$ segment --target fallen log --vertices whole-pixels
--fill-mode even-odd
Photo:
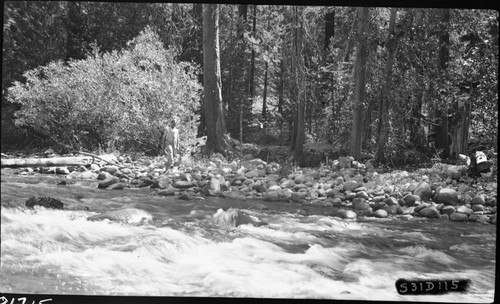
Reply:
[[[93,158],[89,156],[83,157],[66,157],[44,158],[37,158],[15,159],[1,159],[1,167],[44,167],[67,166],[74,166],[87,165],[92,163]]]

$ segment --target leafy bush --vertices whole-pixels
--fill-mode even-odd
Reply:
[[[25,72],[26,83],[17,82],[9,90],[8,101],[21,104],[21,110],[16,113],[16,124],[41,135],[50,138],[61,145],[75,149],[87,148],[93,150],[99,148],[130,150],[143,149],[159,152],[161,147],[161,138],[163,127],[173,119],[177,120],[177,125],[180,132],[181,148],[195,143],[198,115],[194,114],[199,106],[201,95],[201,86],[197,81],[198,68],[189,63],[177,62],[175,51],[163,48],[158,35],[148,27],[140,35],[129,42],[125,50],[101,54],[97,47],[83,60],[70,61],[66,64],[60,61]]]

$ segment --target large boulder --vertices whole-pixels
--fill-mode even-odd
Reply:
[[[379,209],[377,210],[373,213],[374,218],[375,217],[380,218],[384,218],[388,217],[388,212],[382,209]]]
[[[460,212],[454,212],[450,214],[449,219],[453,221],[459,221],[459,222],[463,221],[467,221],[468,219],[468,215],[464,213]]]
[[[343,187],[344,191],[354,191],[357,187],[358,189],[358,182],[353,180],[349,181],[344,182]]]
[[[112,176],[112,177],[107,178],[99,183],[98,186],[98,188],[104,189],[107,188],[113,184],[120,182],[118,181],[120,180],[116,177]]]
[[[413,192],[414,195],[418,195],[423,201],[425,201],[429,200],[432,196],[432,191],[428,183],[424,181],[420,183],[419,183]]]
[[[334,215],[343,219],[354,219],[358,216],[357,215],[354,211],[347,209],[342,208],[332,212],[333,217]]]
[[[458,197],[458,193],[453,189],[452,189],[445,188],[440,190],[436,197],[436,202],[438,203],[442,203],[446,205],[453,205],[453,206],[457,204],[459,199]]]
[[[222,209],[218,209],[216,213],[213,215],[214,221],[217,224],[226,227],[237,227],[241,225],[248,224],[252,224],[250,225],[257,226],[265,225],[268,223],[263,222],[256,217],[248,214],[238,209],[231,208],[226,211]]]
[[[422,216],[430,218],[439,218],[440,216],[439,212],[435,206],[431,205],[431,206],[426,207],[419,211],[419,214]]]
[[[62,209],[64,208],[64,204],[59,200],[51,197],[30,197],[25,203],[26,207],[31,208],[32,208],[37,205],[42,206],[46,208],[58,209]]]
[[[352,203],[353,205],[353,209],[358,213],[362,214],[366,216],[370,216],[373,212],[373,211],[369,204],[365,199],[361,198],[354,198]]]

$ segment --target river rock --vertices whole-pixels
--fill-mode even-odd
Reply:
[[[353,210],[363,214],[364,215],[369,216],[372,214],[373,210],[365,199],[361,198],[354,198],[353,201]]]
[[[473,210],[465,206],[460,206],[456,208],[456,211],[462,213],[463,213],[469,216],[471,213],[472,215]]]
[[[419,211],[418,213],[422,216],[430,218],[439,218],[439,212],[435,206],[431,205],[431,206],[426,207]]]
[[[246,194],[241,191],[229,191],[225,192],[222,192],[222,196],[229,199],[238,200],[246,200]]]
[[[66,167],[57,167],[55,171],[56,174],[69,174],[70,172],[68,168]]]
[[[384,203],[389,206],[394,205],[398,205],[398,201],[397,199],[393,197],[390,197],[386,199],[385,198]]]
[[[105,212],[101,214],[88,217],[87,220],[92,221],[96,221],[101,220],[108,219],[112,221],[121,222],[131,224],[143,224],[152,222],[153,216],[149,213],[140,209],[132,208],[125,208],[122,209]]]
[[[103,169],[103,171],[107,172],[112,175],[113,175],[118,171],[118,167],[113,165],[109,166],[105,166]]]
[[[420,201],[420,197],[418,195],[408,194],[403,199],[405,203],[405,206],[412,206],[416,203],[414,202]]]
[[[256,217],[248,214],[240,210],[235,209],[231,208],[226,211],[222,209],[218,209],[216,213],[213,215],[214,221],[217,224],[226,227],[237,227],[241,225],[248,224],[255,226],[268,225]]]
[[[354,219],[358,216],[357,215],[354,211],[347,209],[341,208],[337,210],[331,213],[333,214],[331,215],[339,217],[343,219]]]
[[[473,211],[474,212],[480,211],[484,211],[485,209],[485,207],[484,206],[480,204],[475,204],[477,205],[472,205],[471,208]]]
[[[290,180],[286,180],[281,183],[280,186],[280,187],[285,188],[293,188],[296,184],[293,179],[292,181],[290,178]]]
[[[485,205],[485,200],[484,195],[477,195],[470,201],[471,205]]]
[[[116,177],[112,176],[112,177],[107,178],[99,183],[98,186],[98,188],[104,189],[107,188],[113,184],[120,182],[118,181],[120,180]]]
[[[307,195],[307,192],[300,191],[298,192],[293,192],[291,196],[291,200],[295,202],[299,202],[301,200],[305,199]]]
[[[467,221],[468,219],[468,215],[464,213],[460,212],[455,212],[450,214],[449,219],[453,221]]]
[[[82,172],[79,177],[82,179],[94,179],[96,178],[96,174],[91,171],[85,171],[87,172]]]
[[[126,185],[127,187],[127,184],[119,182],[117,183],[111,184],[111,185],[106,188],[106,189],[111,190],[122,190]]]
[[[203,188],[203,193],[208,196],[218,196],[221,192],[221,183],[219,178],[213,177],[209,180],[209,181]]]
[[[497,203],[497,201],[496,197],[492,197],[492,198],[487,199],[485,203],[487,205],[485,206],[496,207]]]
[[[386,211],[382,209],[379,209],[377,210],[373,213],[374,218],[375,217],[380,218],[384,218],[388,217],[388,215],[387,211]]]
[[[187,181],[177,180],[172,183],[172,186],[179,189],[185,189],[193,187],[197,186],[196,185],[196,183],[191,181],[192,182]]]
[[[384,210],[389,214],[394,215],[400,213],[402,213],[402,210],[400,206],[398,205],[385,205],[387,206],[382,209]]]
[[[489,218],[488,217],[487,215],[477,214],[471,214],[468,218],[469,221],[485,223],[487,223]]]
[[[359,191],[361,192],[357,192],[356,195],[357,198],[369,199],[369,196],[366,191]]]
[[[279,201],[279,197],[278,190],[282,190],[280,189],[276,189],[276,190],[267,188],[269,189],[264,193],[264,200],[269,201]]]
[[[159,191],[158,192],[157,194],[161,196],[171,196],[175,195],[178,190],[170,185],[169,184],[166,188]]]
[[[447,206],[443,206],[440,211],[442,214],[446,214],[450,215],[452,213],[456,211],[454,206],[448,205]]]
[[[371,206],[374,211],[379,209],[383,209],[387,208],[387,204],[386,203],[382,201],[377,201],[379,202],[374,202]]]
[[[358,187],[358,182],[353,180],[349,181],[344,182],[343,187],[344,191],[352,191]]]
[[[458,202],[458,194],[454,189],[444,188],[445,189],[441,189],[437,195],[436,199],[437,203],[442,203],[446,205],[456,205]]]
[[[420,183],[419,183],[413,192],[414,195],[418,195],[421,199],[421,200],[425,201],[429,200],[432,196],[432,191],[428,183],[424,181]]]
[[[64,208],[64,204],[59,200],[55,198],[49,197],[31,197],[25,202],[25,206],[29,208],[32,208],[37,205],[42,206],[46,208],[58,209],[62,209]]]
[[[496,213],[491,217],[490,218],[491,223],[496,225],[497,223],[497,213]]]

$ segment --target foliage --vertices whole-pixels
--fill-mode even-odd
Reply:
[[[82,148],[95,149],[101,146],[105,148],[145,149],[161,152],[161,133],[165,125],[172,120],[176,120],[180,130],[181,146],[194,145],[198,117],[195,113],[199,103],[201,88],[197,81],[198,69],[192,65],[184,62],[175,62],[175,51],[164,49],[158,35],[148,28],[128,43],[128,47],[121,52],[99,53],[97,46],[85,60],[73,60],[65,64],[59,61],[25,72],[26,83],[17,82],[9,90],[8,101],[21,104],[21,109],[17,114],[16,124],[74,149]]]

